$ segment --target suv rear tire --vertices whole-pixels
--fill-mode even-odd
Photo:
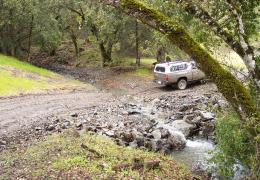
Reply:
[[[187,88],[187,84],[188,84],[186,79],[184,78],[183,78],[179,80],[177,84],[178,89],[181,90],[185,90]]]

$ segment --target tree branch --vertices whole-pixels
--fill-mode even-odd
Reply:
[[[251,79],[252,79],[256,87],[260,90],[260,69],[256,66],[254,52],[253,48],[250,46],[247,40],[246,36],[244,32],[244,27],[241,16],[240,18],[239,15],[239,11],[235,9],[232,5],[232,0],[227,0],[227,2],[229,2],[230,9],[232,9],[234,15],[238,22],[240,28],[238,28],[240,42],[235,39],[232,34],[229,33],[229,32],[222,28],[222,26],[210,16],[210,14],[198,5],[192,3],[191,1],[185,0],[179,1],[181,0],[175,0],[175,2],[181,4],[184,10],[200,20],[204,23],[209,26],[212,31],[226,42],[243,60],[249,71]]]
[[[255,115],[259,116],[257,109],[250,95],[243,85],[228,71],[223,68],[206,50],[193,39],[179,23],[174,21],[168,17],[157,11],[152,8],[150,8],[136,0],[101,0],[104,4],[111,5],[120,9],[126,13],[138,19],[144,23],[166,35],[171,42],[175,44],[193,58],[198,64],[200,68],[204,71],[206,75],[214,81],[220,91],[232,105],[239,115],[243,116],[246,114],[247,117],[251,117]],[[238,98],[236,99],[233,98],[236,93]]]

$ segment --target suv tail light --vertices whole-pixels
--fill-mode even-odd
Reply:
[[[169,81],[169,76],[168,75],[164,75],[164,79],[165,81]]]

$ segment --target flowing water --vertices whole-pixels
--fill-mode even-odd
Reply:
[[[207,161],[210,157],[209,152],[215,149],[215,146],[213,142],[209,140],[203,139],[196,139],[194,140],[187,140],[187,142],[186,146],[183,150],[179,151],[174,151],[172,154],[173,157],[177,160],[185,164],[189,167],[191,168],[198,167],[198,166],[204,170],[206,170],[209,168],[208,161]]]

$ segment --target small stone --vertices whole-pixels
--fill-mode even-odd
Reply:
[[[87,133],[88,131],[95,132],[96,132],[96,128],[93,126],[87,126],[86,129]]]
[[[137,141],[135,139],[134,141],[129,143],[129,146],[133,148],[137,148],[138,146]]]
[[[84,125],[80,122],[79,121],[76,125],[76,128],[79,130],[81,130],[83,126]]]
[[[189,122],[194,119],[195,115],[193,114],[189,114],[191,115],[185,115],[183,118],[184,121]]]
[[[184,106],[183,104],[181,108],[180,106],[180,112],[184,112],[195,107],[195,105],[193,104],[184,104]]]
[[[128,131],[122,133],[123,139],[125,142],[129,142],[128,143],[133,141],[134,140],[133,136],[131,132],[126,132]]]
[[[70,121],[66,121],[62,124],[61,128],[63,129],[67,129],[70,125]]]
[[[158,129],[156,129],[156,130],[152,132],[153,137],[156,139],[161,139],[161,131]]]
[[[70,116],[73,117],[78,117],[78,114],[76,113],[71,113]]]
[[[141,135],[140,137],[137,137],[136,140],[137,144],[139,147],[144,146],[144,139]]]
[[[43,129],[40,127],[35,127],[36,132],[37,131],[41,131]]]
[[[161,129],[161,138],[164,138],[162,139],[167,138],[168,138],[170,134],[169,130],[165,129]]]
[[[211,120],[215,118],[215,114],[214,114],[210,112],[206,112],[200,111],[200,116],[201,116],[203,120]]]
[[[115,132],[111,130],[107,131],[106,130],[105,135],[107,135],[109,137],[115,137]]]
[[[141,114],[140,110],[132,109],[130,110],[128,110],[128,115],[134,115]]]
[[[195,124],[199,124],[200,123],[202,119],[201,116],[198,116],[196,117],[192,120],[190,121]]]
[[[8,143],[6,141],[2,140],[0,140],[0,145],[6,145]]]
[[[46,127],[46,131],[52,131],[56,128],[55,127],[54,125],[50,125]]]
[[[220,108],[224,109],[229,107],[228,101],[227,103],[225,100],[220,100],[216,103],[218,104]]]
[[[126,111],[122,111],[122,115],[128,115],[128,112]]]

